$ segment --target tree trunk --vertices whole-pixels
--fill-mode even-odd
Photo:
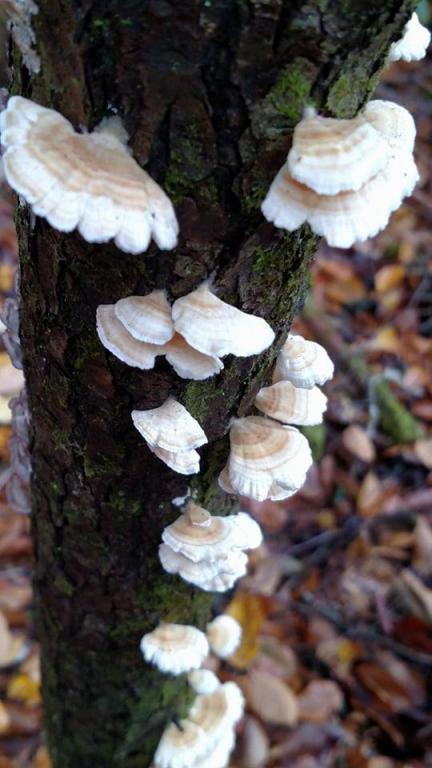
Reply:
[[[258,208],[269,184],[286,155],[292,130],[308,101],[332,115],[352,117],[373,91],[391,41],[397,38],[415,6],[415,0],[204,0],[42,0],[34,25],[42,65],[40,75],[29,78],[14,50],[14,90],[61,112],[77,126],[92,129],[104,115],[116,110],[124,117],[135,159],[168,191],[176,206],[181,229],[180,246],[173,252],[159,252],[155,246],[136,258],[109,246],[88,245],[77,234],[62,235],[21,207],[17,211],[22,277],[22,339],[32,420],[35,587],[39,636],[42,644],[44,705],[49,743],[55,768],[142,768],[148,766],[164,725],[174,714],[183,715],[191,696],[184,680],[164,676],[142,663],[138,639],[162,619],[204,626],[211,610],[211,597],[162,572],[156,556],[162,529],[179,514],[171,500],[191,492],[213,512],[229,508],[229,499],[217,489],[216,477],[228,455],[227,429],[231,416],[248,412],[258,387],[262,385],[305,290],[317,240],[306,226],[290,236],[265,222]],[[95,331],[96,306],[164,286],[172,299],[189,292],[210,275],[223,299],[267,319],[279,335],[274,348],[257,358],[227,358],[222,375],[202,383],[181,381],[160,358],[154,371],[143,373],[118,361],[101,346]],[[174,473],[152,455],[131,423],[131,409],[158,407],[172,393],[202,424],[210,443],[202,452],[201,474],[189,479]]]

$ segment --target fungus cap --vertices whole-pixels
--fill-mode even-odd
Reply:
[[[200,456],[196,450],[189,450],[176,452],[170,451],[157,447],[153,447],[149,446],[151,451],[172,470],[180,474],[186,475],[190,475],[198,473],[200,469]]]
[[[190,685],[197,694],[202,695],[212,693],[220,686],[220,682],[216,675],[210,669],[199,669],[191,671],[188,675],[188,681]]]
[[[117,318],[114,305],[100,305],[97,309],[96,317],[97,321],[96,327],[99,338],[104,347],[113,354],[120,360],[130,366],[139,368],[142,370],[148,370],[154,367],[157,355],[161,354],[160,349],[157,345],[149,344],[138,340],[131,335]]]
[[[174,336],[174,328],[171,316],[171,309],[164,290],[155,290],[144,296],[130,296],[119,300],[115,305],[115,312],[116,316],[130,334],[137,340],[151,344],[162,345],[169,341]]]
[[[304,483],[307,471],[312,463],[311,451],[307,440],[296,428],[279,424],[266,418],[255,416],[235,419],[230,430],[230,441],[231,447],[228,466],[230,484],[240,494],[262,502],[269,497],[273,484],[291,491],[298,490]]]
[[[208,283],[205,282],[194,291],[176,300],[173,305],[172,312],[175,328],[186,340],[190,345],[204,354],[218,357],[230,354],[242,357],[258,354],[271,345],[274,339],[274,332],[264,319],[244,312],[218,298],[209,288]]]
[[[178,575],[185,581],[207,591],[225,591],[225,585],[234,583],[246,573],[248,560],[247,556],[242,550],[233,550],[228,552],[226,556],[211,560],[203,559],[197,562],[192,560],[184,555],[171,549],[168,545],[163,543],[159,548],[159,558],[162,566],[166,572]],[[212,590],[213,585],[220,586],[220,588]]]
[[[294,180],[291,176],[287,167],[283,166],[276,176],[261,207],[264,217],[277,227],[291,232],[307,222],[314,233],[324,237],[331,247],[349,248],[356,242],[362,242],[373,236],[386,227],[392,212],[398,208],[405,197],[410,195],[419,179],[419,175],[412,154],[408,152],[402,152],[391,158],[385,167],[357,191],[347,191],[332,195],[320,195],[308,187]]]
[[[98,131],[91,134],[77,134],[70,123],[60,114],[19,96],[9,98],[7,109],[0,116],[1,141],[6,150],[4,157],[5,175],[10,186],[32,206],[34,213],[45,218],[54,227],[64,232],[70,232],[76,228],[87,242],[106,242],[112,239],[121,250],[135,254],[145,251],[152,236],[160,249],[172,249],[177,243],[178,226],[173,206],[165,193],[133,159],[123,144],[109,131]]]
[[[283,423],[308,426],[322,424],[323,416],[327,406],[327,398],[316,385],[309,389],[296,387],[290,381],[281,381],[270,386],[260,389],[255,400],[256,407],[266,415]]]
[[[273,383],[278,383],[282,381],[288,381],[297,388],[306,389],[311,389],[317,385],[321,386],[327,381],[333,377],[334,366],[326,351],[322,346],[315,342],[307,340],[298,335],[289,334],[287,340],[280,351],[275,368],[273,378]]]
[[[408,62],[421,60],[426,55],[426,51],[430,43],[431,35],[430,31],[420,23],[417,13],[415,11],[412,16],[405,26],[402,38],[391,45],[389,53],[389,60],[394,61],[403,60]]]
[[[416,133],[415,121],[409,111],[400,105],[390,101],[382,100],[372,100],[367,105],[365,111],[369,123],[384,137],[393,153],[401,153],[412,152],[414,148]]]
[[[219,373],[224,367],[222,362],[218,357],[205,354],[192,347],[180,334],[176,333],[174,337],[163,347],[163,353],[176,372],[181,378],[200,381],[211,377]]]
[[[273,501],[283,500],[289,498],[295,494],[297,490],[282,488],[276,483],[272,483],[266,498]],[[238,493],[232,485],[229,476],[229,466],[227,463],[219,475],[218,480],[219,485],[227,494],[236,495]]]
[[[219,657],[225,659],[233,654],[240,644],[242,635],[242,628],[238,621],[226,614],[224,614],[217,617],[207,625],[207,636],[211,651]]]
[[[244,701],[242,694],[238,686],[231,681],[218,687],[213,693],[197,696],[187,718],[203,729],[207,737],[210,750],[227,729],[233,728],[243,715]]]
[[[295,126],[293,144],[287,159],[287,166],[293,179],[322,195],[334,195],[345,190],[357,190],[383,168],[390,158],[390,149],[383,136],[368,122],[365,113],[361,113],[352,119],[338,119],[320,116],[311,111]]]
[[[131,415],[134,425],[151,448],[164,450],[175,453],[190,451],[207,443],[206,435],[195,418],[189,413],[185,407],[172,397],[169,397],[159,408],[144,410],[134,410]]]
[[[180,720],[179,725],[172,723],[164,730],[154,757],[154,761],[156,768],[189,768],[194,762],[205,754],[208,749],[206,735],[204,730],[188,719]]]
[[[190,502],[185,512],[173,523],[165,528],[162,534],[162,539],[173,551],[181,554],[196,563],[206,560],[212,561],[227,558],[233,549],[253,549],[260,545],[262,536],[259,526],[245,513],[240,513],[223,517],[210,515],[206,510]],[[193,521],[191,514],[196,514],[197,509],[207,513],[208,517],[199,523]]]
[[[200,667],[210,651],[206,636],[194,626],[164,623],[151,632],[146,634],[142,637],[140,645],[141,651],[146,661],[155,665],[163,672],[178,675]]]

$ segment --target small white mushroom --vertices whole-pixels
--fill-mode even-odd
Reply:
[[[225,302],[218,298],[210,289],[206,281],[199,288],[174,302],[172,309],[172,315],[176,329],[186,340],[190,345],[204,354],[218,357],[230,354],[242,357],[258,354],[271,345],[274,339],[274,332],[264,319],[248,314]]]
[[[198,423],[187,410],[184,406],[171,396],[159,408],[145,410],[134,410],[131,415],[134,425],[152,449],[161,449],[175,453],[190,451],[207,443],[206,435]]]
[[[258,409],[268,416],[286,424],[303,425],[317,425],[322,423],[327,404],[327,398],[318,387],[314,386],[309,389],[295,387],[290,381],[282,381],[263,388],[258,392],[255,403]]]
[[[138,368],[142,370],[148,370],[154,367],[156,357],[161,354],[160,349],[157,345],[139,341],[129,333],[118,319],[115,312],[115,305],[100,305],[97,309],[96,317],[97,321],[96,329],[102,345],[123,362],[130,366]]]
[[[76,228],[87,242],[106,242],[112,239],[121,250],[136,254],[146,250],[152,236],[161,250],[174,248],[177,242],[178,226],[173,206],[165,193],[133,159],[122,142],[109,131],[98,131],[91,134],[77,134],[70,123],[60,114],[21,97],[13,96],[0,117],[1,141],[6,150],[3,158],[6,178],[11,187],[31,205],[34,213],[45,218],[54,227],[64,232],[70,232]]]
[[[209,642],[210,648],[214,654],[224,659],[232,655],[240,644],[242,635],[242,628],[238,621],[226,614],[224,614],[217,617],[207,625],[207,637]]]
[[[402,38],[391,45],[389,53],[389,61],[394,61],[403,60],[409,62],[421,60],[426,55],[426,51],[430,43],[431,35],[429,30],[420,23],[417,13],[415,11],[405,27]]]
[[[298,490],[305,481],[307,471],[313,462],[308,441],[296,428],[282,425],[272,420],[256,416],[234,419],[230,431],[230,453],[228,463],[229,482],[238,494],[260,501],[268,499],[275,482],[278,487],[293,491]]]
[[[141,651],[146,661],[155,665],[163,672],[178,675],[200,667],[210,651],[206,636],[194,626],[164,623],[151,632],[146,634],[142,637],[140,645]]]
[[[190,685],[196,693],[202,695],[212,693],[220,686],[220,682],[216,675],[211,670],[205,669],[192,670],[188,675],[188,681]]]
[[[130,296],[119,300],[115,305],[115,315],[129,333],[137,340],[157,345],[162,345],[169,341],[174,336],[174,327],[171,317],[171,308],[166,296],[166,292],[162,290],[155,290],[144,296]]]
[[[316,385],[321,386],[334,376],[334,366],[326,351],[322,346],[315,342],[307,340],[300,336],[290,334],[282,348],[278,356],[273,376],[273,384],[282,381],[289,381],[296,387],[304,389],[311,389]]]

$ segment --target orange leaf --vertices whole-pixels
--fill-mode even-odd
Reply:
[[[375,286],[378,293],[384,293],[393,289],[398,286],[403,280],[405,276],[405,270],[404,266],[397,264],[385,266],[379,269],[375,276]]]
[[[230,664],[239,669],[247,669],[251,664],[258,652],[260,646],[258,637],[264,622],[267,616],[267,602],[262,597],[246,593],[241,593],[233,599],[225,611],[238,621],[242,627],[243,631],[241,644],[234,654],[230,658]]]

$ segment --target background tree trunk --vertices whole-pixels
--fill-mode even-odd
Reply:
[[[130,134],[134,157],[163,185],[176,204],[181,228],[181,241],[175,252],[161,253],[154,247],[139,257],[125,255],[112,246],[91,246],[75,234],[63,236],[21,206],[17,212],[22,274],[22,338],[33,427],[33,481],[36,603],[42,651],[46,725],[55,768],[143,768],[149,765],[162,728],[171,716],[185,712],[190,696],[184,680],[165,677],[143,664],[138,648],[139,638],[163,619],[205,626],[212,598],[161,572],[156,555],[162,528],[179,513],[171,501],[192,491],[215,512],[229,504],[214,482],[228,452],[226,432],[231,416],[248,412],[258,387],[262,385],[306,288],[309,266],[318,242],[306,227],[290,236],[265,223],[258,208],[270,182],[286,155],[292,129],[308,100],[333,115],[352,117],[373,91],[390,42],[398,38],[416,3],[412,0],[266,0],[183,0],[40,0],[40,12],[34,22],[42,64],[40,76],[29,78],[14,50],[14,90],[60,111],[78,127],[92,128],[106,114],[119,110]],[[95,307],[130,294],[166,287],[172,300],[189,291],[211,275],[223,299],[266,318],[278,333],[278,344],[259,358],[227,359],[222,375],[203,383],[181,381],[162,360],[148,374],[125,366],[104,350],[95,333]],[[190,479],[175,474],[154,457],[131,424],[131,408],[152,408],[160,404],[173,393],[204,426],[210,445],[202,452],[201,475]]]

